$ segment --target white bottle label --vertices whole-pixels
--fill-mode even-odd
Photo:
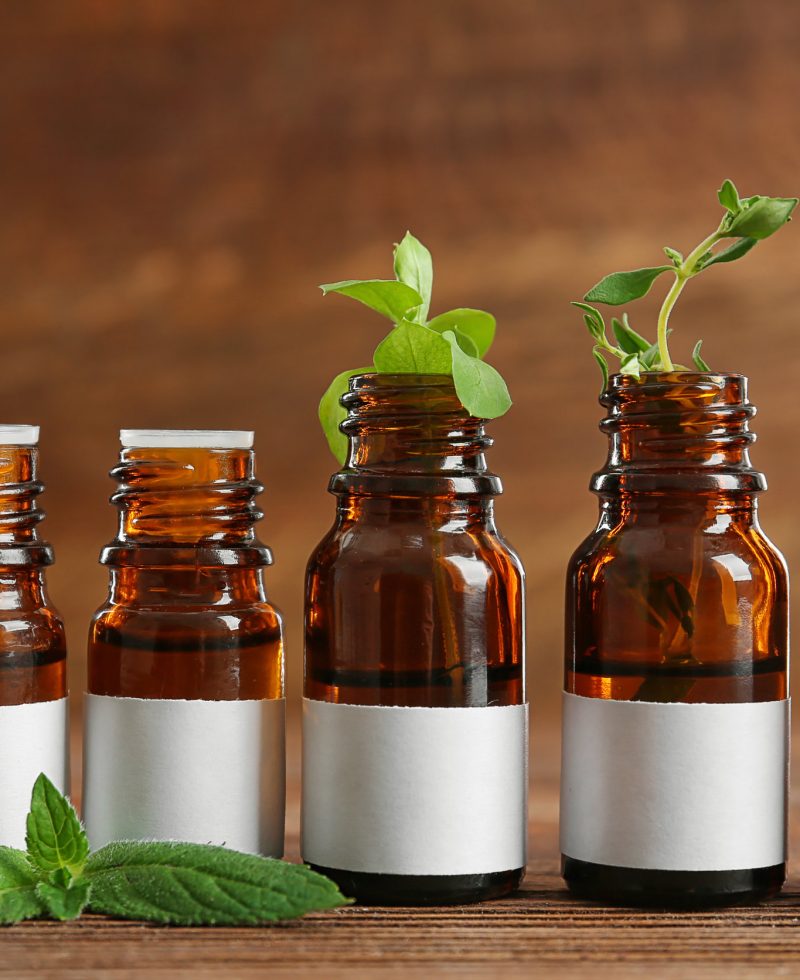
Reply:
[[[278,857],[283,855],[285,796],[284,699],[227,701],[143,699],[86,694],[83,815],[92,848],[120,839],[176,840],[224,845],[232,849]]]
[[[0,707],[0,844],[25,850],[26,818],[30,808],[33,785],[40,773],[44,772],[61,792],[69,793],[68,742],[68,698],[50,701]]]
[[[563,709],[561,816],[561,853],[586,862],[620,867],[688,871],[740,870],[773,866],[786,860],[786,830],[789,700],[751,703],[697,704],[637,702],[588,698],[564,692]]]
[[[526,864],[527,810],[528,705],[460,708],[397,707],[338,704],[305,699],[303,721],[302,855],[305,861],[324,867],[360,872],[411,875],[459,875],[492,873],[520,868]]]

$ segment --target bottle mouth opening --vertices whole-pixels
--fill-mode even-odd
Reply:
[[[122,429],[119,434],[122,448],[162,448],[251,449],[254,442],[254,432],[245,430],[160,429]]]
[[[36,425],[18,424],[0,424],[0,445],[7,446],[34,446],[38,444],[39,438],[40,427]]]

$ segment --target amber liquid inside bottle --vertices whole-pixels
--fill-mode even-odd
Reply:
[[[766,487],[762,476],[751,469],[747,450],[754,437],[746,424],[755,411],[746,400],[746,379],[733,375],[646,375],[641,383],[616,377],[603,401],[610,413],[602,425],[611,441],[608,463],[591,481],[600,499],[600,522],[572,557],[567,580],[565,691],[587,698],[658,703],[727,704],[781,701],[788,696],[787,629],[787,576],[783,559],[758,526],[756,495]],[[727,870],[673,870],[605,865],[564,855],[563,874],[571,890],[584,897],[614,903],[679,907],[710,906],[761,899],[776,894],[785,879],[785,863]]]
[[[523,634],[523,574],[519,560],[500,535],[494,523],[492,496],[500,491],[498,480],[487,472],[483,452],[490,443],[480,422],[467,416],[456,399],[450,379],[369,374],[354,379],[344,400],[350,415],[342,427],[351,440],[348,465],[333,477],[330,489],[338,498],[336,522],[309,560],[306,591],[305,698],[341,704],[425,707],[478,707],[521,704],[525,700]],[[520,867],[487,874],[453,875],[384,874],[313,865],[361,902],[425,904],[469,902],[507,894],[518,886],[525,869]]]
[[[66,650],[64,627],[47,594],[44,569],[53,562],[52,548],[38,538],[37,525],[45,516],[35,503],[44,486],[36,479],[38,448],[34,445],[0,445],[0,707],[57,700],[67,695]]]
[[[103,551],[102,561],[111,567],[110,599],[95,615],[90,630],[88,661],[88,692],[122,697],[227,700],[280,698],[283,693],[283,647],[279,613],[267,602],[262,571],[271,559],[268,550],[256,540],[253,525],[262,516],[253,499],[262,488],[253,477],[252,452],[243,449],[151,448],[123,450],[121,463],[111,473],[122,484],[111,500],[121,509],[119,538]]]

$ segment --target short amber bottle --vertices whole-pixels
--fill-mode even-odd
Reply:
[[[66,646],[63,624],[46,591],[45,568],[53,563],[53,548],[39,538],[37,527],[45,515],[35,502],[44,487],[37,477],[39,427],[27,425],[1,425],[0,430],[0,845],[25,848],[25,818],[29,809],[33,784],[42,771],[64,792],[68,791],[67,695]]]
[[[755,438],[747,426],[756,409],[747,400],[746,379],[739,375],[686,374],[614,377],[602,401],[609,413],[601,426],[611,442],[607,463],[590,484],[600,499],[600,523],[572,557],[568,574],[561,835],[565,881],[576,894],[613,903],[688,907],[748,901],[775,895],[785,878],[787,751],[788,747],[787,574],[782,557],[759,529],[756,498],[767,484],[749,463],[748,448]]]
[[[302,853],[305,860],[337,882],[346,894],[370,903],[458,903],[504,895],[518,887],[525,867],[527,741],[523,630],[523,568],[496,528],[493,499],[501,490],[499,479],[486,469],[484,423],[464,412],[447,377],[367,374],[353,378],[343,403],[349,413],[341,428],[349,440],[348,460],[329,485],[338,500],[335,524],[312,555],[307,569]]]
[[[95,847],[113,839],[172,839],[224,844],[236,849],[279,856],[283,853],[284,763],[283,643],[280,615],[267,600],[263,577],[271,552],[256,538],[255,523],[263,516],[254,500],[263,488],[255,478],[252,433],[173,430],[123,430],[120,462],[111,472],[119,485],[111,500],[121,511],[117,538],[103,551],[101,560],[110,570],[109,598],[93,617],[89,637],[84,812],[89,838]]]

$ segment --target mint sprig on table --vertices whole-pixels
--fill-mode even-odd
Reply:
[[[718,192],[718,201],[726,211],[717,228],[685,257],[677,249],[665,247],[664,252],[670,263],[609,274],[598,282],[584,297],[584,301],[572,304],[583,311],[585,324],[595,343],[593,354],[603,374],[603,388],[607,387],[609,372],[607,354],[620,360],[620,374],[638,377],[644,372],[669,372],[688,369],[683,365],[674,363],[669,350],[670,315],[687,282],[712,266],[734,261],[744,256],[760,241],[769,237],[789,221],[799,198],[776,198],[757,195],[741,199],[734,183],[726,178]],[[631,326],[627,313],[611,319],[611,328],[615,342],[610,341],[602,314],[591,304],[598,303],[619,307],[646,295],[657,278],[669,272],[674,278],[658,315],[655,342],[651,342]],[[692,361],[698,371],[705,372],[711,370],[701,354],[702,339],[694,345]],[[717,247],[725,241],[731,241],[724,247]]]
[[[494,339],[496,322],[491,314],[477,309],[457,308],[428,319],[433,283],[433,266],[430,251],[408,231],[394,251],[394,280],[350,280],[322,285],[323,294],[336,293],[355,299],[392,321],[393,329],[377,346],[370,366],[344,371],[334,378],[320,402],[319,417],[331,450],[340,464],[345,462],[347,441],[338,427],[347,415],[339,400],[348,388],[349,379],[356,374],[374,371],[387,374],[451,375],[459,401],[472,416],[489,419],[501,416],[511,407],[511,401],[505,381],[495,369],[483,360]]]
[[[42,773],[34,785],[26,835],[27,852],[0,845],[0,923],[9,924],[32,918],[75,919],[84,911],[128,919],[137,919],[177,925],[254,925],[298,917],[310,911],[332,909],[348,903],[333,882],[306,867],[210,845],[172,842],[119,841],[90,853],[88,839],[71,804]]]

